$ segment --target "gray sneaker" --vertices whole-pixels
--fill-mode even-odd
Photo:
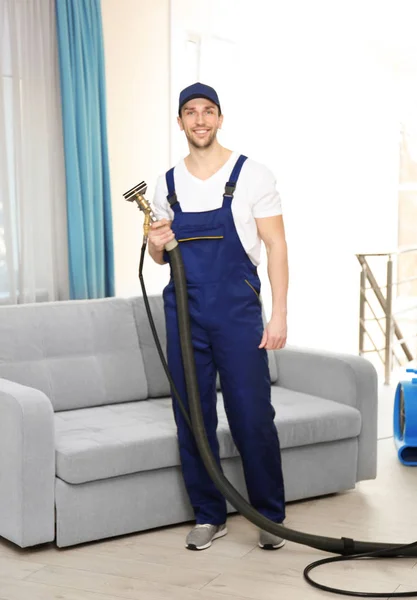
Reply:
[[[280,548],[285,545],[285,540],[264,530],[260,530],[259,535],[259,541],[258,545],[263,549],[268,550],[275,550]]]
[[[186,539],[186,548],[192,550],[202,550],[211,546],[213,540],[225,536],[227,533],[227,529],[225,524],[217,526],[218,525],[204,524],[197,524],[188,535]]]

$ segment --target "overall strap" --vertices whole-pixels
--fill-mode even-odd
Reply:
[[[227,182],[225,187],[225,191],[223,195],[223,206],[227,206],[230,207],[233,199],[233,196],[240,173],[244,163],[247,159],[247,157],[243,155],[240,155],[234,167],[228,182]]]
[[[177,197],[175,190],[174,173],[174,168],[171,168],[166,174],[166,181],[168,192],[167,199],[169,203],[172,210],[176,213],[182,212]]]

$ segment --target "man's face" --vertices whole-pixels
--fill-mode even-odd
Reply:
[[[191,100],[184,105],[181,110],[181,117],[177,117],[180,128],[184,132],[189,143],[196,148],[202,149],[210,147],[216,137],[218,129],[222,126],[223,116],[220,116],[218,107],[213,103],[206,99],[202,98]]]

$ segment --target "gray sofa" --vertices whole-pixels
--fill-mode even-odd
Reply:
[[[22,548],[52,541],[62,547],[186,521],[193,517],[183,485],[168,383],[155,347],[142,298],[113,299],[44,303],[0,308],[0,535]],[[376,477],[377,407],[377,376],[371,364],[361,357],[289,348],[269,353],[272,392],[281,444],[287,501],[291,501],[354,488],[357,481]],[[219,437],[223,469],[227,477],[246,496],[240,459],[230,436],[219,390]],[[163,347],[165,343],[162,297],[153,296],[150,301]]]

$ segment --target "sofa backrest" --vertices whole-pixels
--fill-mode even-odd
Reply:
[[[159,356],[147,315],[144,300],[142,297],[131,298],[131,303],[136,324],[138,338],[142,354],[148,389],[148,394],[150,398],[164,397],[170,395],[170,385]],[[148,299],[150,308],[165,359],[167,359],[166,350],[166,336],[165,317],[162,296],[149,296]]]
[[[170,395],[170,387],[168,379],[161,363],[147,315],[143,297],[131,298],[139,339],[148,385],[148,393],[150,398],[162,397]],[[155,326],[160,340],[163,353],[166,360],[166,334],[164,309],[162,296],[153,295],[148,298],[151,311],[155,322]],[[273,383],[277,382],[278,373],[275,358],[273,351],[268,351],[269,366],[271,381]],[[220,385],[219,378],[217,378],[217,389],[220,389]]]
[[[142,354],[139,343],[132,305],[128,299],[111,298],[96,300],[68,301],[0,307],[0,377],[42,390],[49,398],[57,411],[145,399],[149,395]]]

